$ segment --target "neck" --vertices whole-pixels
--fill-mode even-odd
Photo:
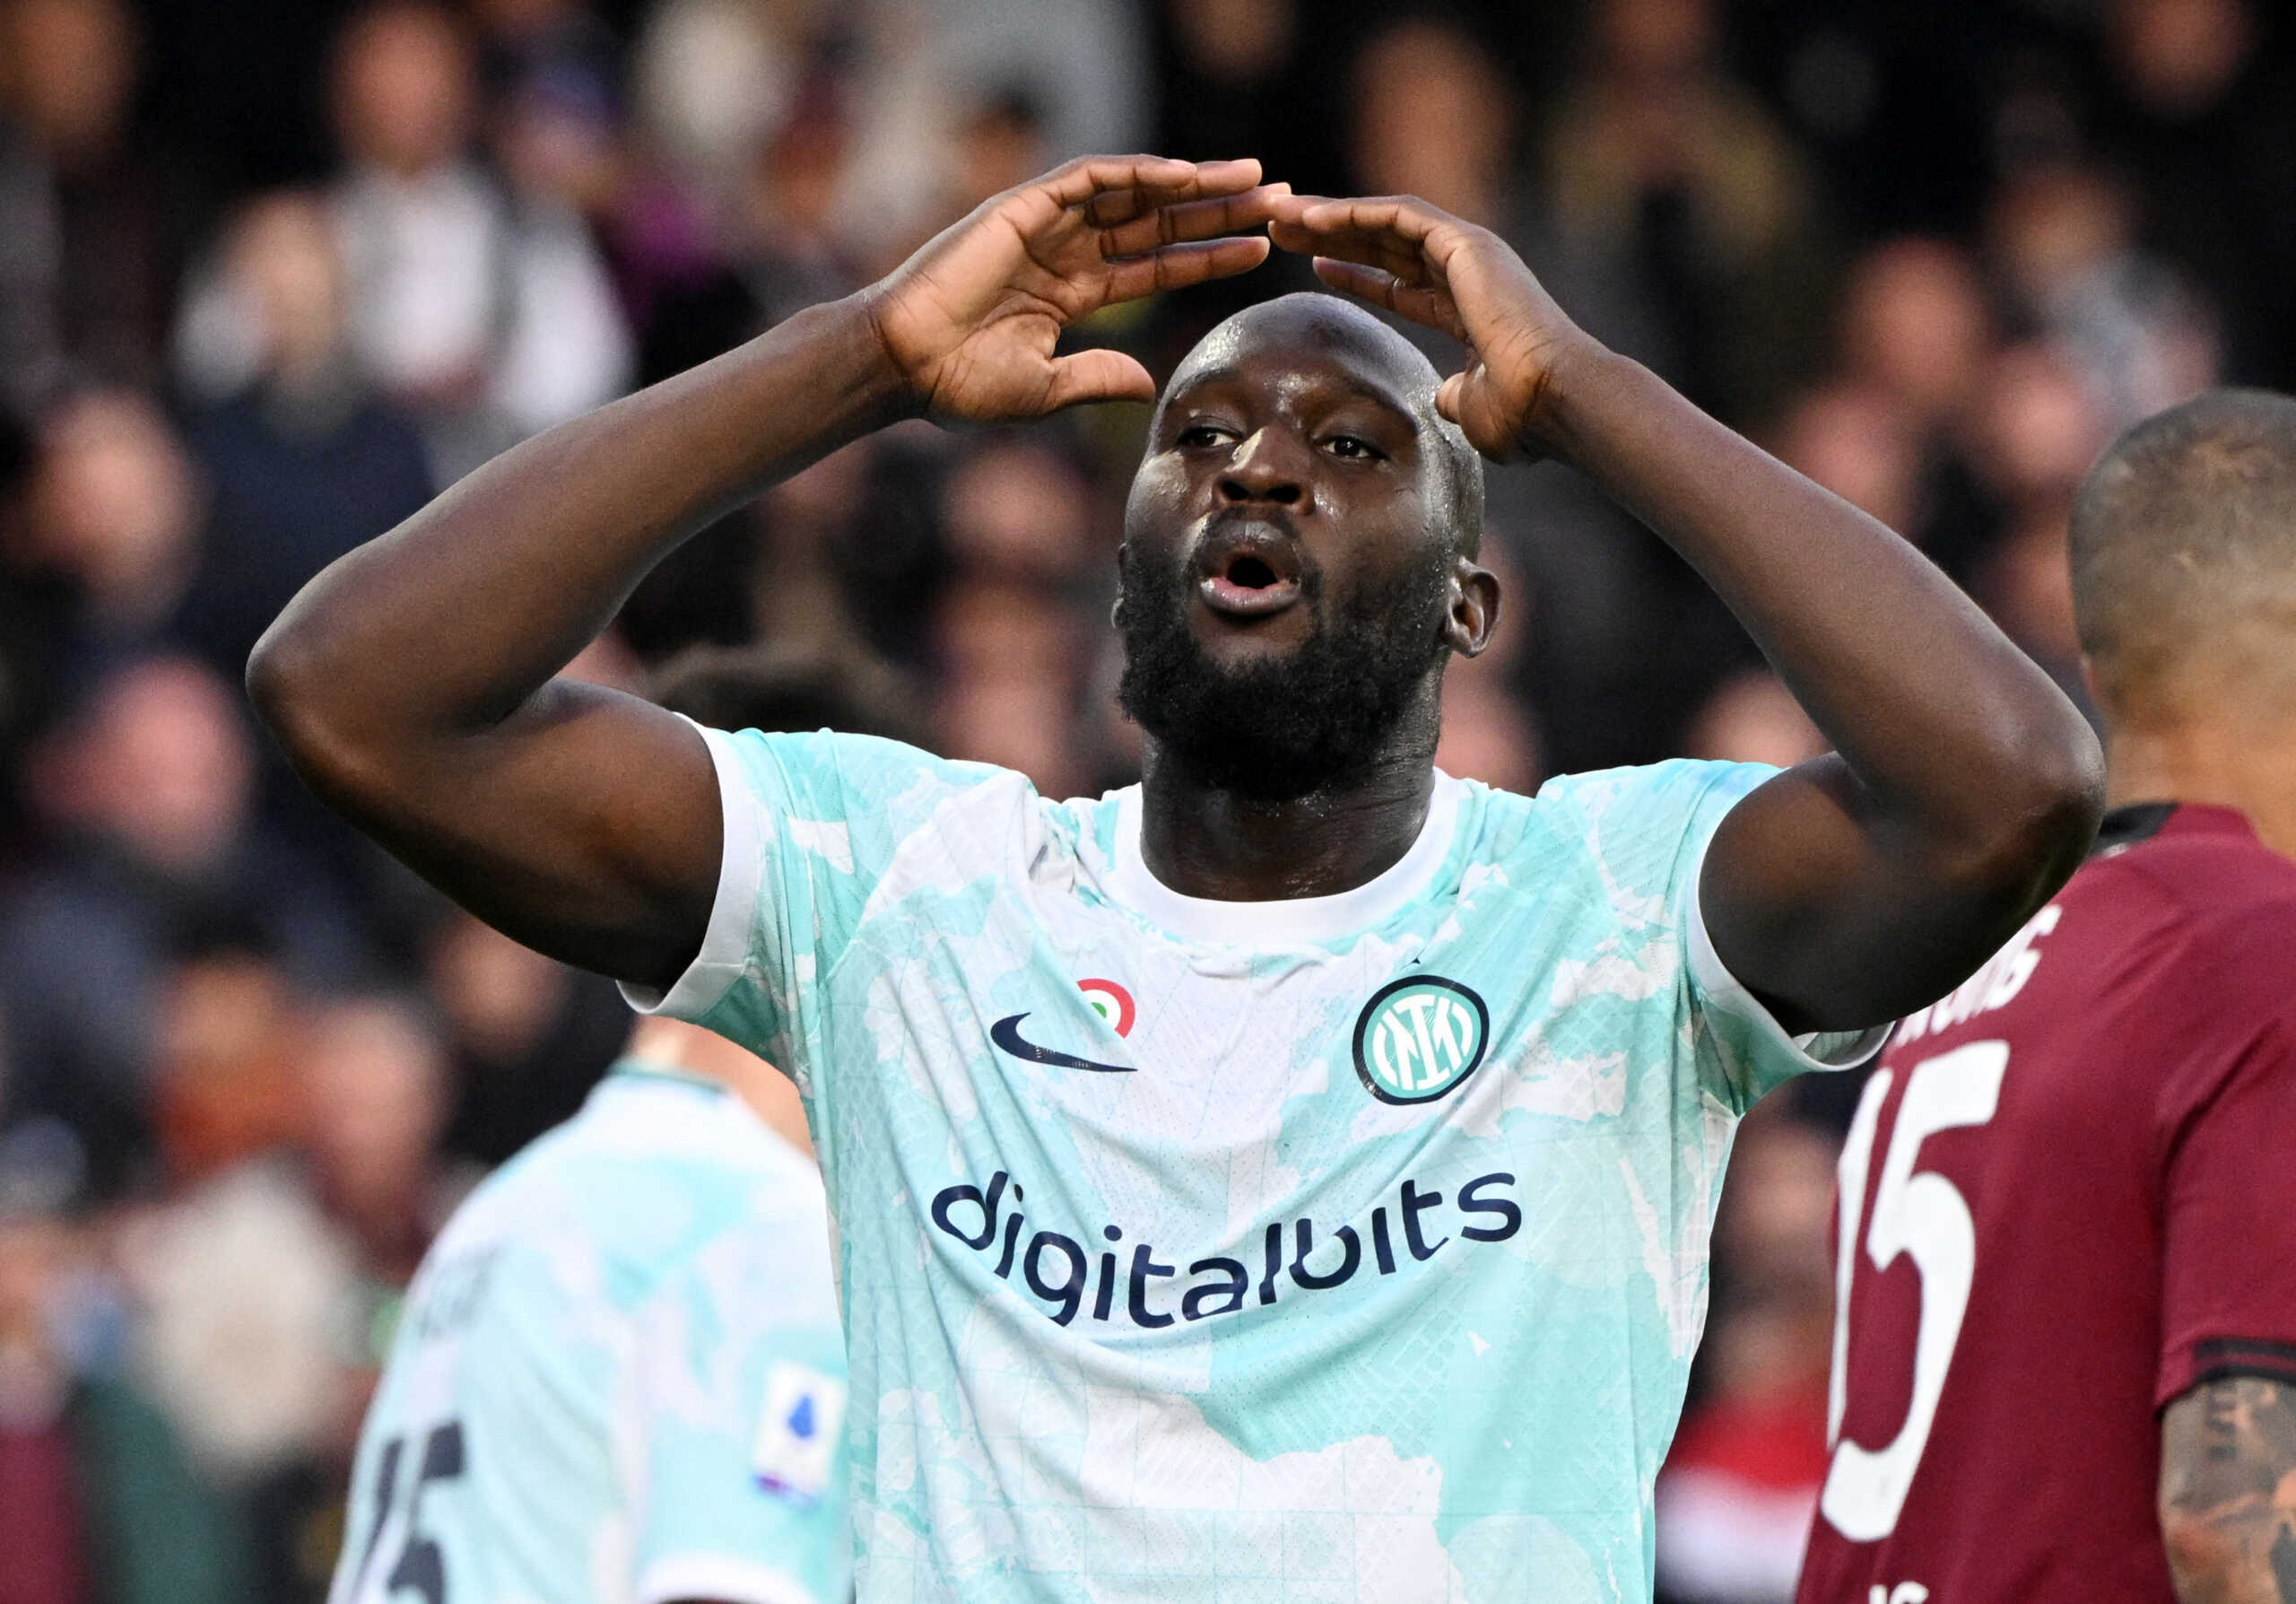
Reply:
[[[2116,727],[2109,733],[2108,792],[2110,806],[2145,801],[2175,801],[2225,806],[2244,813],[2267,848],[2296,859],[2296,730],[2283,723],[2261,729],[2229,719],[2188,721],[2155,727]]]
[[[813,1150],[801,1103],[792,1082],[771,1065],[709,1030],[660,1016],[641,1017],[634,1026],[624,1055],[653,1067],[672,1069],[721,1083],[741,1098],[775,1132],[810,1157]]]
[[[1369,765],[1361,775],[1293,799],[1253,799],[1210,786],[1152,742],[1144,766],[1141,845],[1145,865],[1160,882],[1181,894],[1223,901],[1258,902],[1336,894],[1355,889],[1391,867],[1410,850],[1427,817],[1435,783],[1431,746],[1414,743]]]

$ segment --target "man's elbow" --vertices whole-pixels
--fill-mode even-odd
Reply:
[[[245,667],[244,681],[248,698],[260,718],[291,754],[303,737],[311,733],[312,714],[320,702],[325,674],[316,662],[312,641],[291,622],[290,615],[274,620],[255,644]]]
[[[2006,752],[1996,780],[1983,788],[1987,822],[1970,866],[1972,877],[2005,890],[2014,887],[2036,907],[2068,878],[2092,846],[2104,809],[2105,779],[2101,750],[2092,728],[2067,703],[2060,719],[2019,735]]]
[[[292,608],[270,626],[253,649],[246,667],[245,684],[251,704],[297,770],[314,790],[332,800],[357,794],[361,775],[373,770],[376,761],[354,736],[356,693],[316,631],[298,620]]]

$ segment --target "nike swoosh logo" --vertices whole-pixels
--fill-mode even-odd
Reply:
[[[999,1049],[1018,1059],[1058,1067],[1103,1073],[1132,1073],[1134,1068],[1099,1062],[1035,1044],[1022,1038],[1018,1026],[1029,1015],[1024,1012],[1002,1018],[993,1024],[990,1033],[992,1042]]]

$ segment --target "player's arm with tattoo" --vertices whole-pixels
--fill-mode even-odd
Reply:
[[[2174,1582],[2182,1604],[2296,1604],[2296,1383],[2239,1373],[2204,1382],[2176,1399],[2163,1414],[2159,1514]]]

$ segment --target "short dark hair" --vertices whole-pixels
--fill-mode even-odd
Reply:
[[[2272,611],[2296,623],[2296,398],[2257,389],[2215,389],[2134,425],[2114,442],[2083,481],[2073,511],[2070,537],[2073,595],[2079,635],[2108,704],[2123,709],[2142,702],[2246,615]],[[2296,626],[2289,633],[2290,658],[2296,663]]]
[[[916,742],[921,732],[912,701],[893,670],[877,660],[853,654],[832,657],[766,650],[756,648],[700,645],[676,654],[650,677],[651,700],[704,726],[732,730],[756,729],[767,732],[808,732],[821,728]]]

